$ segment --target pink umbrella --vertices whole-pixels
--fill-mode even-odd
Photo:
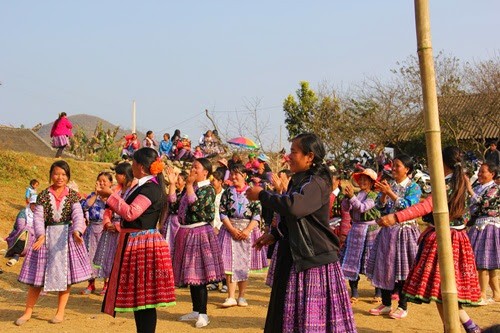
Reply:
[[[238,146],[242,148],[251,149],[257,149],[260,147],[253,141],[245,137],[237,137],[227,141],[230,145],[231,144]]]

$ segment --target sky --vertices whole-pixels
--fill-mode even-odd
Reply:
[[[298,89],[300,81],[309,81],[313,89],[326,82],[329,86],[346,88],[361,83],[365,77],[388,78],[396,63],[416,54],[414,2],[409,0],[307,1],[235,1],[204,0],[169,1],[89,0],[83,1],[43,0],[10,1],[2,0],[0,7],[0,125],[32,127],[38,123],[50,123],[61,111],[71,115],[84,113],[100,117],[123,128],[132,128],[132,101],[136,101],[138,131],[154,130],[158,139],[166,132],[172,133],[176,128],[196,139],[207,129],[212,127],[203,110],[208,109],[226,136],[236,135],[237,124],[249,122],[248,111],[257,105],[257,117],[268,148],[285,145],[287,134],[284,123],[283,100]],[[432,41],[435,54],[441,50],[464,61],[476,61],[491,58],[500,48],[500,0],[433,0],[430,5]],[[251,130],[244,135],[252,138]]]

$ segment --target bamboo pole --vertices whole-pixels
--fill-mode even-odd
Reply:
[[[423,97],[426,146],[432,189],[433,213],[437,237],[439,263],[441,279],[441,289],[443,304],[443,319],[445,327],[445,332],[461,332],[461,326],[458,313],[458,303],[455,278],[448,209],[441,149],[441,139],[434,67],[432,48],[429,9],[429,0],[414,0],[418,51]]]

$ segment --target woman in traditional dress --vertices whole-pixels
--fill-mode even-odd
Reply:
[[[71,121],[67,118],[67,114],[65,112],[61,112],[58,117],[53,124],[51,129],[50,136],[52,139],[52,147],[57,149],[55,157],[57,158],[61,156],[65,148],[70,144],[69,139],[72,135],[72,125]]]
[[[420,231],[414,218],[396,225],[380,230],[375,240],[367,265],[367,276],[375,287],[381,289],[382,299],[382,304],[368,311],[373,315],[388,315],[394,319],[402,319],[408,315],[407,300],[402,290],[404,283],[415,258],[418,247],[417,243]],[[383,180],[376,183],[374,188],[381,192],[376,201],[377,208],[381,210],[383,216],[406,208],[419,202],[421,194],[421,190],[418,184],[412,181],[408,176],[413,170],[413,159],[407,155],[403,154],[395,157],[392,166],[392,181]],[[391,294],[394,290],[398,293],[398,307],[393,311]]]
[[[232,184],[222,195],[220,206],[220,217],[223,225],[218,236],[221,247],[228,290],[228,297],[222,305],[224,308],[235,306],[247,306],[248,304],[245,298],[251,264],[252,252],[257,251],[252,246],[251,234],[259,229],[260,216],[261,210],[259,201],[254,201],[250,202],[245,196],[245,192],[248,188],[246,181],[245,167],[241,164],[235,164],[230,168]],[[236,287],[238,287],[238,298],[235,297]]]
[[[482,305],[494,302],[500,302],[499,272],[500,266],[500,186],[496,184],[494,180],[498,172],[498,167],[491,162],[487,161],[481,165],[478,174],[478,180],[479,184],[474,189],[470,191],[472,195],[470,209],[472,222],[468,234],[474,253],[479,275],[479,281],[481,289]],[[493,293],[492,299],[487,300],[486,293],[488,283],[491,288]]]
[[[23,315],[15,321],[15,325],[21,326],[31,318],[35,304],[42,290],[47,291],[58,291],[58,306],[56,314],[49,322],[54,324],[63,322],[65,309],[70,295],[70,286],[89,279],[91,275],[91,267],[82,237],[85,227],[83,212],[76,192],[67,187],[70,176],[70,168],[66,161],[60,160],[52,164],[50,170],[50,179],[52,184],[38,195],[33,220],[36,240],[33,245],[28,251],[18,279],[21,282],[29,285],[25,311]]]
[[[380,213],[375,206],[375,200],[378,194],[372,190],[377,180],[377,175],[374,170],[367,168],[361,172],[357,172],[353,176],[354,181],[358,184],[360,190],[357,195],[354,195],[354,189],[352,185],[344,186],[344,193],[348,199],[343,201],[341,205],[344,211],[350,211],[352,218],[352,225],[347,237],[345,245],[341,252],[342,269],[345,277],[348,279],[351,290],[351,303],[357,303],[359,296],[358,289],[358,285],[360,278],[360,274],[366,274],[367,261],[380,228],[376,223],[376,219],[380,217]],[[379,297],[380,290],[375,290],[375,297]]]
[[[157,320],[156,308],[173,305],[175,300],[173,275],[170,254],[167,242],[161,235],[156,227],[166,203],[166,193],[162,171],[165,166],[153,148],[144,147],[136,151],[133,156],[132,169],[134,176],[138,181],[137,185],[130,190],[125,198],[121,197],[119,193],[114,193],[108,188],[103,188],[97,191],[102,197],[108,197],[107,204],[111,209],[122,217],[119,239],[112,270],[102,308],[103,312],[113,316],[118,312],[134,312],[137,332],[155,332]]]
[[[9,235],[5,240],[8,246],[5,257],[12,258],[7,262],[7,266],[12,266],[16,264],[21,256],[24,256],[31,247],[34,241],[35,235],[33,224],[34,210],[36,206],[37,195],[35,194],[29,198],[29,204],[18,213],[13,229]]]
[[[174,266],[175,282],[177,286],[189,285],[193,307],[193,311],[180,317],[179,321],[196,321],[195,327],[199,328],[207,326],[210,322],[207,313],[207,307],[208,297],[207,284],[220,282],[224,277],[224,271],[219,244],[211,223],[214,218],[214,211],[215,191],[210,182],[209,177],[212,171],[212,165],[208,159],[201,158],[194,161],[189,175],[186,181],[186,194],[180,199],[179,216],[180,227],[175,238],[174,253]]]
[[[81,202],[82,206],[88,225],[83,237],[89,254],[90,261],[92,262],[96,253],[97,247],[103,231],[103,220],[105,209],[106,199],[101,197],[94,191]],[[105,277],[102,271],[99,267],[94,266],[91,279],[88,281],[88,285],[85,289],[81,291],[81,295],[88,295],[95,291],[95,279],[98,278],[106,278]],[[112,182],[113,181],[111,173],[105,171],[98,174],[96,183],[96,187],[105,188],[111,188]]]
[[[467,179],[461,164],[462,160],[462,154],[458,147],[446,147],[442,152],[445,182],[448,200],[449,220],[456,286],[460,320],[467,333],[480,333],[481,329],[475,324],[462,307],[464,305],[478,304],[481,295],[473,251],[465,227],[470,216],[467,205]],[[429,196],[423,201],[404,210],[384,216],[377,221],[379,225],[386,227],[423,216],[424,221],[429,223],[428,228],[420,235],[418,252],[414,264],[407,277],[403,290],[409,301],[417,303],[435,301],[440,316],[443,323],[443,300],[441,292],[441,277],[439,267],[437,247],[437,234],[434,226],[432,196]],[[422,331],[426,331],[425,327],[421,327]],[[446,326],[443,331],[449,331]]]
[[[281,215],[281,221],[278,225],[278,229],[259,238],[254,245],[258,248],[279,241],[274,278],[264,332],[268,333],[289,332],[356,332],[351,305],[339,261],[337,256],[339,241],[329,227],[329,198],[332,186],[330,173],[324,161],[325,149],[321,141],[315,134],[306,133],[299,135],[292,140],[291,151],[289,156],[290,170],[294,173],[286,194],[278,194],[266,191],[259,187],[249,188],[246,193],[249,200],[259,200],[263,206],[271,208]]]
[[[104,210],[103,223],[103,230],[98,243],[93,260],[94,267],[98,269],[99,274],[97,277],[105,279],[104,286],[99,295],[104,295],[107,289],[108,281],[111,272],[120,230],[121,218],[122,217],[108,208]],[[133,175],[131,164],[127,162],[122,162],[117,165],[115,169],[115,176],[118,186],[115,190],[122,198],[125,198],[132,187],[136,185],[137,181]]]

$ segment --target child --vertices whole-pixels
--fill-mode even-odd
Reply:
[[[410,269],[414,262],[418,247],[417,243],[420,232],[416,220],[411,219],[389,228],[382,228],[378,234],[368,260],[367,276],[371,279],[373,286],[382,289],[382,303],[368,312],[373,315],[388,315],[394,319],[401,319],[406,317],[408,313],[406,297],[403,292],[403,286]],[[407,176],[413,172],[413,160],[409,155],[402,154],[395,157],[392,164],[392,179],[390,183],[385,180],[376,183],[375,187],[380,193],[376,201],[377,208],[381,210],[383,215],[404,209],[419,202],[421,194],[421,190],[418,184],[413,181]],[[391,307],[393,290],[398,292],[398,307],[393,311]]]
[[[14,266],[18,261],[20,257],[25,255],[28,250],[32,245],[34,241],[33,215],[36,204],[37,195],[32,195],[29,200],[29,204],[23,209],[19,213],[16,218],[16,221],[13,229],[9,235],[5,240],[8,244],[8,248],[5,257],[12,258],[7,262],[7,266]]]
[[[462,155],[458,147],[450,147],[444,148],[442,153],[444,173],[449,210],[451,239],[460,320],[467,333],[480,333],[481,331],[464,310],[462,305],[477,304],[480,300],[481,295],[473,251],[465,227],[469,217],[467,206],[467,188],[465,174],[461,164],[462,160]],[[376,222],[380,225],[386,227],[423,216],[423,220],[431,224],[420,236],[418,254],[406,280],[403,291],[411,302],[419,304],[423,302],[428,303],[434,299],[443,324],[443,309],[437,247],[437,239],[432,212],[432,194],[423,201],[403,210],[384,216]]]
[[[39,182],[37,179],[33,179],[31,180],[30,181],[29,186],[30,187],[26,188],[25,197],[25,199],[27,206],[30,202],[30,198],[37,195],[37,187],[39,186]]]
[[[99,188],[97,192],[100,196],[108,198],[107,203],[110,208],[122,217],[119,239],[107,291],[103,302],[102,311],[113,316],[118,312],[133,312],[137,331],[147,333],[154,332],[156,328],[157,318],[156,308],[174,304],[175,299],[172,267],[168,245],[166,241],[156,228],[158,221],[165,212],[166,194],[163,173],[164,165],[154,148],[143,147],[134,153],[132,167],[134,177],[138,179],[138,184],[130,190],[125,198],[121,197],[119,193],[113,193],[110,188]]]
[[[50,178],[52,185],[40,193],[37,199],[33,220],[36,240],[33,245],[28,251],[18,279],[21,282],[29,285],[25,311],[22,316],[15,321],[16,325],[21,326],[31,318],[33,310],[42,288],[46,291],[59,291],[57,313],[49,322],[54,324],[63,322],[65,308],[69,298],[71,285],[90,279],[91,273],[91,267],[82,237],[85,227],[83,212],[76,192],[68,188],[67,184],[70,178],[70,167],[64,160],[58,160],[51,165],[50,172]]]
[[[294,174],[286,194],[275,194],[258,187],[249,188],[246,193],[249,200],[259,200],[263,206],[270,207],[281,215],[281,221],[278,225],[278,229],[262,236],[253,245],[259,249],[278,240],[279,244],[273,283],[264,332],[268,333],[289,332],[309,332],[320,327],[323,332],[356,332],[353,314],[342,272],[337,255],[339,243],[338,239],[330,230],[328,222],[329,208],[329,197],[332,185],[329,171],[323,160],[325,156],[325,147],[316,134],[307,133],[296,136],[292,141],[290,157],[290,169]]]
[[[197,159],[197,158],[201,158],[204,157],[204,154],[200,146],[199,145],[195,147],[195,150],[193,154],[193,157]]]
[[[167,175],[169,182],[169,190],[167,198],[168,206],[168,211],[165,219],[160,228],[161,234],[167,241],[172,252],[174,248],[174,241],[180,224],[178,214],[180,200],[185,193],[186,180],[188,176],[187,172],[183,171],[179,173],[172,168],[167,168]]]
[[[341,174],[337,171],[332,171],[332,167],[329,168],[332,173],[332,191],[330,197],[330,226],[339,239],[340,241],[340,248],[342,249],[346,240],[348,234],[351,227],[351,217],[348,210],[342,209],[342,203],[344,199],[348,200],[343,192],[341,184]],[[349,207],[349,205],[345,205],[344,207]]]
[[[96,186],[95,184],[96,191],[91,193],[86,199],[82,201],[82,206],[88,225],[83,236],[88,252],[91,263],[93,261],[99,241],[103,231],[103,219],[106,202],[105,198],[100,197],[97,193],[97,188],[111,188],[112,182],[112,176],[110,172],[100,172],[97,177]],[[81,291],[81,295],[88,295],[95,291],[95,278],[105,278],[101,269],[94,266],[92,276],[88,283],[88,285],[85,289]]]
[[[372,190],[377,179],[377,173],[373,170],[368,168],[363,170],[365,171],[354,173],[353,178],[361,190],[355,197],[352,185],[344,187],[344,194],[349,200],[342,201],[342,209],[346,211],[350,211],[352,219],[352,225],[347,237],[345,246],[342,252],[342,267],[344,275],[348,279],[351,290],[351,303],[356,303],[359,297],[358,288],[358,283],[360,279],[360,274],[366,274],[366,269],[368,258],[372,249],[374,241],[380,229],[375,220],[380,217],[380,213],[375,207],[375,200],[378,194]],[[376,290],[375,297],[380,297],[379,291]]]
[[[105,279],[104,286],[99,295],[104,295],[107,289],[108,281],[111,272],[120,230],[121,217],[110,209],[108,208],[104,210],[103,221],[103,229],[93,257],[93,263],[98,272],[98,276],[97,277]],[[126,197],[131,188],[137,184],[137,180],[134,179],[131,164],[127,162],[123,162],[118,164],[115,169],[115,176],[118,186],[115,192],[122,198]]]
[[[214,229],[214,233],[219,236],[219,232],[223,224],[221,220],[220,213],[219,209],[222,196],[225,190],[223,187],[223,181],[224,181],[222,172],[218,170],[215,170],[211,177],[211,184],[215,191],[216,195],[214,203],[215,205],[215,211],[214,220],[212,221],[212,225]],[[212,283],[207,285],[207,290],[211,291],[219,289],[216,283]],[[222,283],[222,287],[227,293],[227,285],[224,278],[224,280]]]
[[[220,282],[224,276],[224,270],[221,258],[221,251],[211,224],[214,218],[215,189],[210,185],[209,177],[212,171],[212,165],[208,159],[202,158],[194,161],[191,172],[186,181],[186,193],[181,199],[179,210],[180,227],[175,238],[174,255],[174,267],[175,281],[178,286],[189,285],[193,307],[193,311],[180,317],[179,321],[196,321],[195,327],[199,328],[207,326],[210,322],[207,313],[207,307],[208,297],[207,284]]]

